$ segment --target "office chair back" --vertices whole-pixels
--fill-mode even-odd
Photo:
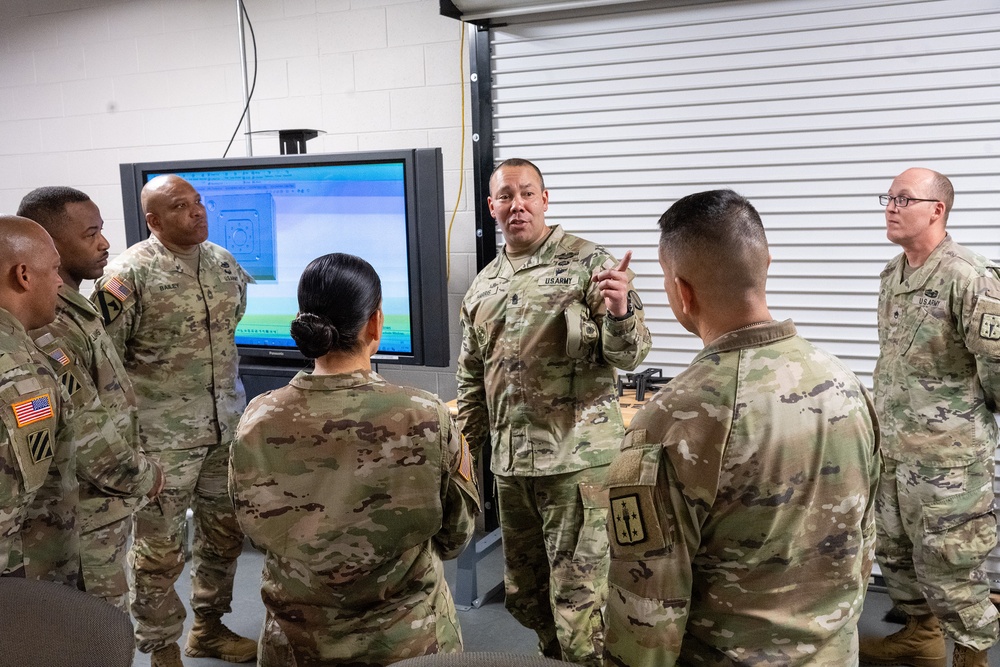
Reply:
[[[127,614],[101,599],[70,587],[52,582],[2,577],[0,581],[0,667],[128,667],[132,665],[135,647],[131,620]]]

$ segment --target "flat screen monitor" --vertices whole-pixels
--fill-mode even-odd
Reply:
[[[392,151],[136,163],[120,165],[127,240],[130,246],[150,235],[141,211],[140,195],[143,185],[159,174],[176,174],[189,181],[200,194],[208,215],[209,241],[227,248],[256,282],[248,287],[247,310],[237,329],[236,340],[241,356],[251,363],[264,359],[303,360],[288,330],[297,310],[297,285],[304,267],[315,258],[334,251],[358,255],[372,264],[381,278],[385,324],[376,361],[429,366],[449,366],[442,162],[440,149],[410,149]]]

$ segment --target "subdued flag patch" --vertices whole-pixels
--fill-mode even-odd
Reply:
[[[67,354],[59,346],[49,353],[50,357],[61,364],[63,366],[69,365],[71,361]]]
[[[32,423],[53,417],[53,411],[49,394],[47,393],[27,400],[12,404],[13,409],[18,427],[21,428]]]
[[[117,298],[118,300],[123,302],[132,294],[132,290],[116,275],[114,275],[104,284],[102,289],[108,292]]]

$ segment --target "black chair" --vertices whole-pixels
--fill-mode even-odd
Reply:
[[[99,598],[67,586],[51,582],[9,577],[0,579],[0,667],[131,667],[135,649],[131,619],[127,614]]]
[[[573,664],[535,655],[517,654],[497,652],[467,652],[462,653],[434,654],[410,658],[394,663],[391,667],[563,667]]]

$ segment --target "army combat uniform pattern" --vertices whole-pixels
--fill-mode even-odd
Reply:
[[[603,643],[602,610],[607,592],[606,496],[603,491],[604,474],[624,432],[617,396],[614,367],[633,369],[644,359],[652,344],[638,296],[630,290],[634,314],[618,322],[607,318],[603,297],[591,277],[594,271],[615,265],[614,259],[601,247],[567,233],[556,225],[537,251],[516,272],[503,252],[479,273],[465,296],[461,312],[463,341],[458,363],[458,420],[475,456],[490,442],[492,471],[496,474],[505,559],[506,605],[517,620],[538,633],[544,654],[565,659],[583,664],[599,664]]]
[[[882,273],[878,312],[880,355],[874,374],[874,392],[883,435],[884,470],[877,508],[879,564],[894,602],[907,614],[919,616],[933,612],[949,635],[962,644],[982,651],[997,642],[998,612],[989,599],[989,583],[982,564],[997,542],[997,525],[993,505],[994,454],[998,433],[995,417],[1000,386],[1000,267],[946,237],[925,262],[904,280],[905,254],[892,259]]]
[[[200,244],[197,273],[162,245],[154,236],[127,249],[106,268],[92,295],[134,385],[139,409],[140,448],[161,466],[165,479],[165,490],[152,502],[135,513],[135,541],[128,557],[136,580],[131,610],[136,621],[137,648],[147,653],[174,643],[182,632],[185,610],[173,586],[184,565],[183,536],[187,508],[193,508],[195,521],[192,574],[192,611],[204,617],[217,617],[230,611],[233,579],[243,539],[227,491],[228,450],[246,399],[237,378],[238,360],[234,337],[236,327],[246,308],[246,285],[251,279],[225,249],[208,242]]]
[[[730,332],[710,344],[635,416],[609,472],[611,567],[606,660],[610,666],[669,667],[673,665],[817,665],[839,667],[858,663],[857,625],[874,556],[874,498],[878,477],[878,444],[873,406],[857,377],[838,360],[798,336],[791,320]]]
[[[20,322],[5,310],[0,309],[0,474],[0,574],[55,581],[76,587],[79,580],[79,545],[75,522],[78,487],[75,476],[73,451],[63,433],[66,422],[62,413],[65,396],[45,355],[35,347]]]
[[[265,627],[260,651],[262,658],[283,648],[269,643],[287,641],[297,667],[334,664],[387,665],[408,657],[461,650],[462,642],[452,597],[444,577],[441,558],[455,558],[471,538],[479,501],[468,447],[463,445],[444,404],[431,393],[388,384],[371,370],[325,376],[302,371],[286,386],[253,399],[242,418],[231,458],[231,489],[239,522],[253,543],[267,552],[261,589],[269,623],[278,623],[280,634]],[[288,664],[262,660],[262,667]]]
[[[30,332],[36,344],[48,355],[64,388],[77,412],[90,414],[92,429],[76,432],[83,439],[70,443],[76,453],[77,476],[80,481],[80,503],[77,522],[80,530],[80,544],[85,590],[127,611],[128,586],[125,569],[125,555],[135,507],[156,482],[155,469],[138,450],[136,402],[132,386],[112,341],[105,331],[102,319],[92,303],[69,285],[60,286],[56,320],[47,326]]]

